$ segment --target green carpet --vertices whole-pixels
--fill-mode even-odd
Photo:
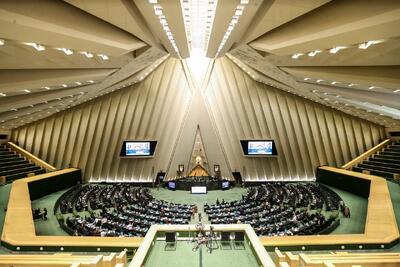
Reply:
[[[63,230],[62,230],[55,216],[53,211],[54,205],[57,200],[62,194],[69,189],[65,189],[51,194],[31,202],[32,209],[40,208],[41,209],[46,208],[48,212],[47,219],[46,221],[39,219],[35,220],[34,223],[35,227],[36,235],[42,235],[46,236],[50,235],[64,236],[69,235]]]
[[[368,206],[368,200],[343,190],[338,189],[333,187],[328,187],[333,190],[342,198],[345,203],[350,208],[351,218],[345,218],[341,212],[340,215],[340,224],[331,234],[350,234],[363,233],[364,231],[365,225]]]
[[[224,266],[231,267],[255,267],[259,266],[256,259],[248,245],[246,244],[244,248],[236,249],[233,245],[231,250],[226,244],[223,250],[219,249],[213,250],[211,254],[207,252],[207,249],[203,246],[200,257],[200,250],[193,252],[192,249],[194,245],[185,241],[178,241],[175,252],[170,250],[166,251],[164,249],[165,245],[165,241],[156,241],[144,265],[147,267],[157,267],[161,266],[166,267],[185,267],[189,266],[192,267],[196,266],[211,267],[217,266],[224,267]],[[199,264],[201,260],[202,265]]]

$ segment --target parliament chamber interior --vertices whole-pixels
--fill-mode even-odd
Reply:
[[[0,267],[193,267],[394,267],[400,265],[400,0],[17,0],[1,0],[0,9]]]

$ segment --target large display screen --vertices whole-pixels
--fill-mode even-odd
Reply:
[[[174,182],[168,182],[168,188],[171,190],[175,190],[176,188],[176,183]]]
[[[222,189],[228,189],[230,185],[230,182],[228,181],[223,181],[222,184]]]
[[[243,151],[246,156],[273,156],[277,155],[277,153],[275,145],[274,140],[240,140],[241,143]]]
[[[251,155],[272,155],[272,150],[273,144],[272,146],[272,141],[249,141],[248,144],[248,154]]]
[[[191,193],[194,194],[207,194],[207,187],[205,186],[192,186],[191,189]]]
[[[149,157],[153,156],[155,149],[155,148],[157,141],[124,141],[121,150],[120,156],[125,157]]]

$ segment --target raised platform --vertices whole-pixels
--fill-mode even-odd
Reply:
[[[197,177],[187,177],[175,179],[173,180],[169,180],[164,183],[164,186],[170,189],[177,190],[191,191],[192,186],[202,186],[206,187],[208,191],[213,190],[222,190],[229,189],[232,185],[233,182],[231,181],[219,179],[213,177],[205,176],[199,176]],[[175,188],[174,188],[169,184],[171,183],[175,183]],[[224,182],[225,184],[226,182],[225,187],[224,186]]]

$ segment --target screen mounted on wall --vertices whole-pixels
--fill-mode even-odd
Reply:
[[[276,149],[274,140],[241,140],[241,145],[245,156],[275,156],[277,155],[277,151]]]
[[[121,151],[120,154],[121,157],[150,157],[154,155],[155,148],[157,143],[157,141],[124,141],[122,145]]]

